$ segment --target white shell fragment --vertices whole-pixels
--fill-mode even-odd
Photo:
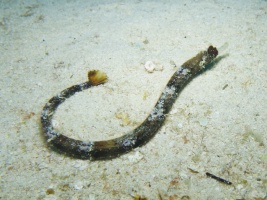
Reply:
[[[147,61],[144,66],[147,72],[148,71],[150,73],[152,73],[155,69],[156,65],[151,61]]]
[[[151,61],[147,61],[144,66],[147,72],[151,73],[156,70],[157,71],[162,71],[163,70],[163,66],[161,64],[155,63]]]

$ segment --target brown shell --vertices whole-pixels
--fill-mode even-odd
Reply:
[[[103,72],[99,70],[90,70],[92,71],[88,71],[88,78],[90,83],[95,86],[96,85],[98,85],[106,82],[107,81],[107,77],[106,73]]]

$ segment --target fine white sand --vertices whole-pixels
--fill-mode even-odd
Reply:
[[[130,200],[138,196],[149,199],[266,199],[267,187],[267,18],[267,2],[262,0],[233,1],[204,0],[120,1],[28,0],[0,0],[0,85],[1,132],[0,145],[0,199],[37,199],[92,200],[115,199]],[[86,140],[104,140],[120,136],[138,126],[149,114],[169,79],[179,65],[211,45],[218,47],[228,44],[227,48],[220,54],[221,58],[214,66],[197,77],[184,89],[174,105],[164,125],[152,140],[145,145],[116,159],[105,161],[94,161],[74,159],[55,151],[48,146],[41,128],[40,117],[42,108],[51,97],[67,87],[87,80],[87,70],[98,69],[107,73],[109,80],[106,84],[87,90],[75,95],[59,107],[54,118],[54,123],[58,130],[72,138]],[[149,73],[144,68],[145,61],[151,61],[163,66],[163,70]],[[226,185],[206,176],[207,171],[232,182],[232,185]]]

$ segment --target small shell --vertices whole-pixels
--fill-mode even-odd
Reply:
[[[97,70],[92,70],[88,72],[88,76],[89,82],[93,85],[98,85],[106,82],[107,80],[107,76],[104,72]]]
[[[148,71],[150,73],[151,73],[155,70],[156,66],[152,61],[147,61],[144,66],[147,72]]]

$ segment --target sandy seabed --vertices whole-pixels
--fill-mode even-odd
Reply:
[[[267,199],[267,36],[267,1],[260,0],[236,1],[225,0],[155,1],[74,1],[0,0],[0,7],[0,110],[0,135],[0,199],[37,199],[92,200],[115,199],[130,200],[134,198],[174,200],[179,199]],[[54,118],[54,124],[58,130],[70,137],[83,140],[104,140],[120,136],[135,128],[147,117],[172,74],[176,71],[178,66],[210,45],[220,47],[229,44],[220,54],[221,58],[214,66],[197,77],[184,89],[175,103],[164,125],[152,140],[145,145],[117,158],[106,161],[94,161],[74,159],[56,151],[48,146],[41,128],[40,117],[43,106],[51,97],[67,87],[86,81],[88,70],[97,69],[106,72],[109,78],[107,83],[82,92],[69,99],[59,107]],[[163,70],[148,73],[144,68],[145,61],[151,61],[163,66]],[[232,185],[227,185],[206,176],[207,171],[232,182]]]

